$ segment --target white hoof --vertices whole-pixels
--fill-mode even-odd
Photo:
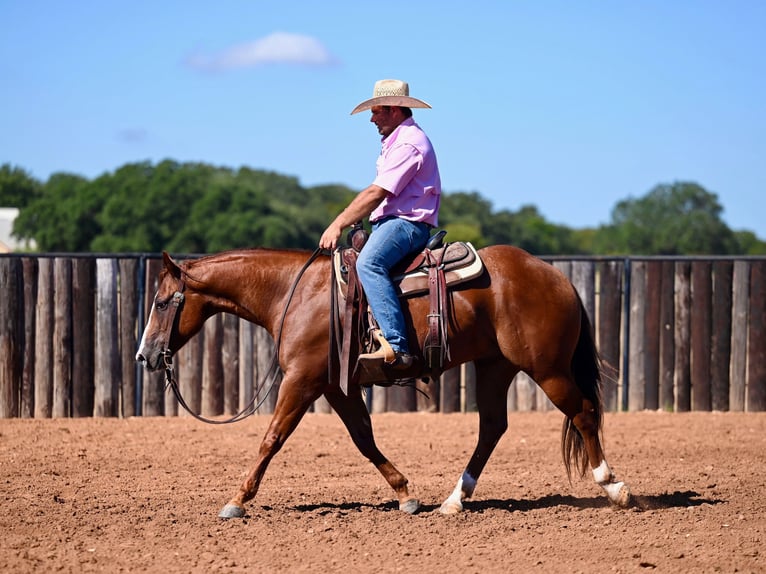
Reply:
[[[443,503],[439,509],[440,513],[449,515],[461,513],[463,509],[462,503],[453,501],[448,499]]]
[[[244,507],[240,506],[231,503],[227,503],[222,509],[219,513],[218,517],[223,519],[240,518],[245,517],[245,511]]]
[[[404,502],[400,502],[399,506],[399,510],[411,515],[416,513],[420,507],[420,502],[416,499],[410,499]]]
[[[631,503],[631,495],[629,487],[623,483],[616,496],[612,501],[616,505],[621,508],[628,508]]]

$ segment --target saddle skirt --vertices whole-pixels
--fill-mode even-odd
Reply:
[[[484,268],[483,263],[475,247],[469,242],[453,242],[432,250],[431,255],[432,260],[441,261],[444,269],[445,282],[448,287],[470,280],[482,274]],[[419,295],[429,291],[429,272],[428,259],[424,251],[407,258],[393,269],[391,273],[399,297]],[[337,250],[333,256],[333,262],[338,290],[342,298],[346,298],[348,287],[348,274],[343,259],[341,250]]]

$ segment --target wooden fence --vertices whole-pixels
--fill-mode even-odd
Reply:
[[[607,410],[727,411],[766,411],[766,258],[629,258],[546,258],[573,281],[591,317],[605,368],[603,394]],[[164,390],[163,375],[146,373],[133,359],[155,289],[161,262],[157,255],[11,255],[0,255],[0,418],[180,415],[175,399]],[[268,367],[274,342],[264,330],[228,314],[209,319],[203,330],[179,352],[175,360],[181,390],[190,406],[208,417],[234,413],[250,401]],[[476,378],[471,363],[445,373],[438,382],[413,388],[375,388],[365,394],[370,412],[427,410],[445,412],[474,410]],[[546,410],[553,407],[533,381],[521,373],[511,387],[507,400],[508,410]],[[261,391],[259,413],[272,413],[279,385],[268,393]],[[330,412],[322,398],[312,408],[319,412]]]

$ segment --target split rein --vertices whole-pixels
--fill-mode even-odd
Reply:
[[[240,412],[230,418],[223,420],[210,419],[198,414],[191,409],[182,396],[178,383],[174,375],[172,353],[167,346],[161,353],[165,372],[166,387],[171,389],[181,407],[197,420],[210,424],[228,424],[240,421],[256,413],[258,409],[265,401],[276,383],[280,371],[279,362],[279,354],[282,330],[289,306],[298,285],[303,275],[308,268],[322,252],[322,248],[317,248],[300,270],[292,285],[280,320],[279,327],[275,341],[275,348],[267,371],[263,381],[257,385],[252,399]],[[170,335],[177,318],[178,313],[183,304],[185,297],[183,293],[185,286],[182,275],[178,289],[174,294],[170,303],[173,307],[173,315],[170,320],[168,329],[169,329],[166,345],[169,345]],[[266,391],[260,399],[261,389],[267,386]]]

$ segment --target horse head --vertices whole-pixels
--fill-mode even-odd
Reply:
[[[189,277],[184,267],[172,259],[167,253],[163,252],[164,267],[159,276],[157,290],[135,359],[144,365],[148,370],[153,371],[164,367],[175,352],[179,349],[195,334],[199,331],[207,317],[203,316],[204,300],[200,293],[194,290],[187,280]]]

